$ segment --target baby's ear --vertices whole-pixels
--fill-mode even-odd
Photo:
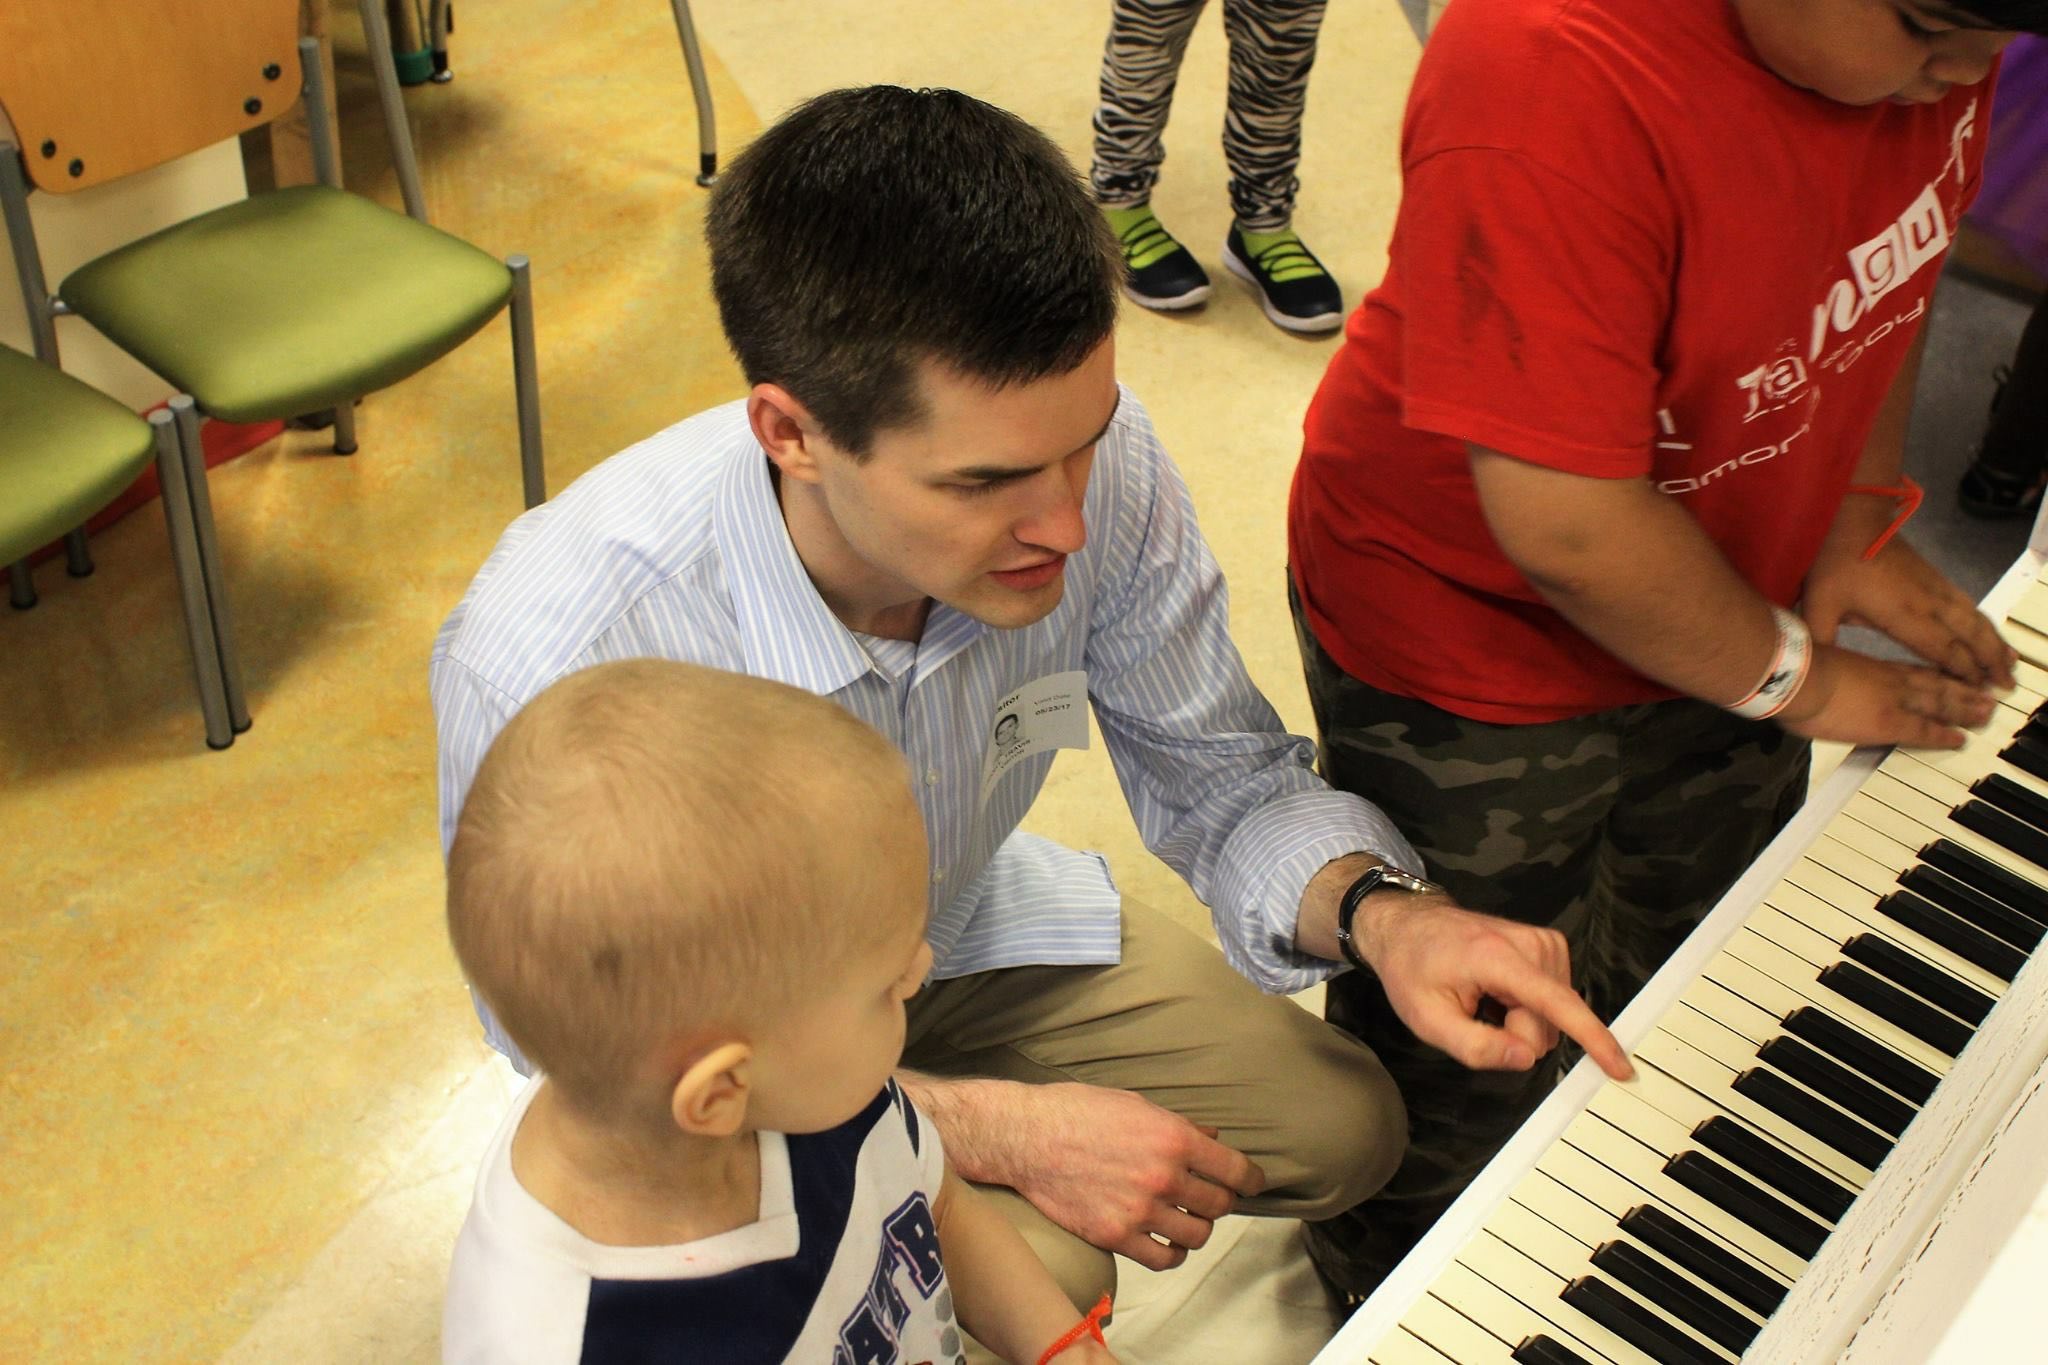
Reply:
[[[675,1083],[671,1097],[671,1113],[678,1127],[688,1135],[704,1137],[731,1137],[743,1130],[751,1088],[752,1048],[744,1042],[734,1041],[714,1045],[694,1059]]]

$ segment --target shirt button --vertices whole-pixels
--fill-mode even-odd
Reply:
[[[926,772],[924,779],[927,786],[934,786],[938,784],[940,777],[939,771],[935,769],[931,769]]]
[[[945,869],[934,867],[931,879],[935,885],[942,882],[945,874]]]

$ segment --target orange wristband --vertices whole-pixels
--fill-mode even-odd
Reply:
[[[1099,1344],[1106,1344],[1100,1325],[1111,1309],[1111,1298],[1106,1292],[1096,1304],[1078,1323],[1050,1345],[1038,1359],[1037,1365],[1046,1365],[1056,1357],[1084,1338],[1091,1338]]]
[[[1897,502],[1899,509],[1894,519],[1860,556],[1863,561],[1872,560],[1900,530],[1921,505],[1924,498],[1924,490],[1911,477],[1902,475],[1899,484],[1892,486],[1850,486],[1847,493],[1889,497]]]

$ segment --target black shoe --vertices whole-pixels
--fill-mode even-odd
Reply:
[[[2034,515],[2041,505],[2044,482],[2048,482],[2048,473],[2039,468],[2028,474],[2015,473],[1990,462],[1985,458],[1984,443],[1980,442],[1974,459],[1958,484],[1958,502],[1964,513],[1984,519],[2003,519]],[[1997,386],[1990,404],[1990,413],[1995,419],[2011,377],[2010,369],[2002,367],[1996,373]]]
[[[1337,282],[1291,230],[1276,234],[1253,234],[1259,245],[1251,248],[1237,226],[1233,225],[1224,244],[1224,265],[1254,290],[1268,319],[1280,327],[1294,333],[1313,334],[1333,331],[1343,324],[1343,302]]]
[[[1989,465],[1980,457],[1966,471],[1958,484],[1958,503],[1965,513],[1983,519],[2004,519],[2034,515],[2040,507],[2043,494],[2043,481],[2040,476],[2022,477],[2005,473]]]
[[[1206,302],[1211,290],[1210,278],[1188,250],[1165,230],[1147,204],[1127,208],[1105,207],[1103,212],[1117,234],[1125,265],[1124,292],[1136,303],[1153,310],[1176,311],[1194,307]]]

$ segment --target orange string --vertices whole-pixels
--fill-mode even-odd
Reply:
[[[1888,497],[1894,499],[1900,508],[1894,519],[1860,556],[1865,562],[1873,559],[1897,534],[1920,507],[1924,499],[1924,489],[1909,476],[1902,475],[1899,484],[1890,486],[1851,485],[1847,493]]]
[[[1111,1297],[1105,1292],[1091,1310],[1074,1326],[1047,1348],[1038,1360],[1037,1365],[1044,1365],[1081,1340],[1092,1337],[1095,1342],[1107,1345],[1099,1324],[1111,1311]]]

